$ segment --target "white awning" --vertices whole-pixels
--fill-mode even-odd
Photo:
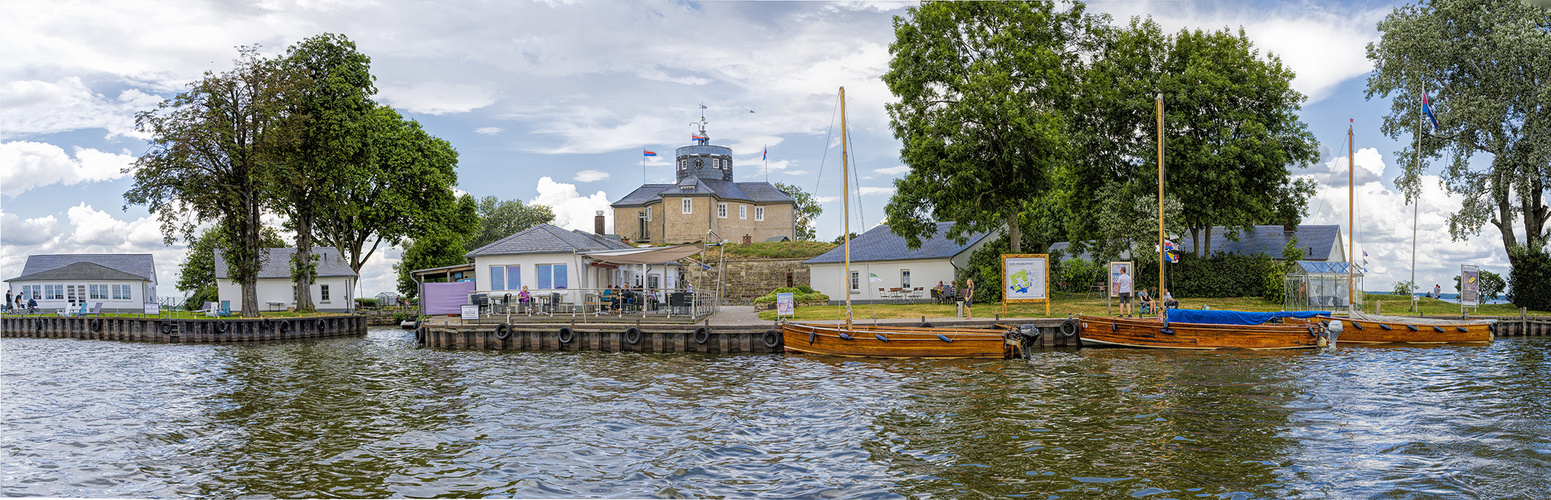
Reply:
[[[622,265],[629,264],[656,264],[672,262],[699,253],[703,248],[699,245],[680,245],[676,246],[626,249],[590,252],[586,252],[582,254],[599,261]]]

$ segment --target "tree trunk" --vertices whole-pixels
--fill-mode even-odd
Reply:
[[[1011,244],[1011,251],[1014,253],[1022,253],[1021,244],[1021,228],[1019,224],[1019,213],[1014,213],[1008,217],[1009,233],[1009,237]]]
[[[297,249],[292,261],[293,269],[300,271],[293,273],[297,312],[315,312],[316,308],[311,293],[311,286],[313,282],[314,269],[311,261],[312,237],[312,220],[310,207],[298,206],[295,223],[297,234],[296,239]]]
[[[1193,246],[1192,247],[1198,258],[1202,249],[1199,234],[1199,227],[1191,227],[1190,229]]]
[[[1212,226],[1208,224],[1205,228],[1205,232],[1203,240],[1204,253],[1198,255],[1204,258],[1208,258],[1212,255],[1211,251],[1212,231]]]
[[[255,198],[255,189],[250,187],[244,198],[244,220],[238,223],[241,243],[244,249],[243,262],[229,264],[229,267],[235,265],[249,266],[255,273],[240,281],[242,292],[242,317],[259,317],[259,311],[256,283],[257,270],[262,268],[261,257],[262,253],[260,233],[262,225],[260,220],[259,205]]]

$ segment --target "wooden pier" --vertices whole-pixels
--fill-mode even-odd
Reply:
[[[91,317],[7,316],[0,320],[0,337],[62,338],[167,343],[216,343],[251,342],[365,335],[367,328],[365,317],[357,315],[340,315],[296,318],[236,318],[180,319],[101,316]]]

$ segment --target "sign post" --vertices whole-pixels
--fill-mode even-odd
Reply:
[[[1462,265],[1460,277],[1460,299],[1462,316],[1466,307],[1479,307],[1479,271],[1477,266],[1471,265]]]
[[[776,299],[776,309],[778,319],[782,317],[793,317],[795,308],[794,293],[778,293]]]
[[[1050,314],[1050,302],[1048,286],[1049,266],[1049,254],[1003,254],[1002,259],[1003,280],[1002,295],[1002,315],[1007,316],[1007,303],[1033,303],[1044,302],[1046,306],[1046,316]]]

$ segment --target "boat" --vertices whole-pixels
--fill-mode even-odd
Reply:
[[[1083,347],[1100,346],[1199,350],[1228,349],[1268,350],[1314,348],[1325,344],[1326,329],[1321,320],[1329,319],[1326,311],[1271,312],[1248,312],[1238,311],[1165,309],[1165,318],[1127,318],[1083,315],[1078,317],[1080,343]]]
[[[1018,329],[972,329],[924,326],[912,327],[898,327],[878,325],[858,325],[853,322],[850,295],[846,294],[844,324],[811,324],[788,322],[782,324],[784,347],[786,353],[859,357],[912,358],[1009,358],[1016,357],[1020,346],[1027,341]],[[847,187],[849,157],[844,87],[838,91],[841,116],[842,172],[842,192],[849,192]],[[849,196],[844,196],[844,231],[845,276],[850,276]]]

